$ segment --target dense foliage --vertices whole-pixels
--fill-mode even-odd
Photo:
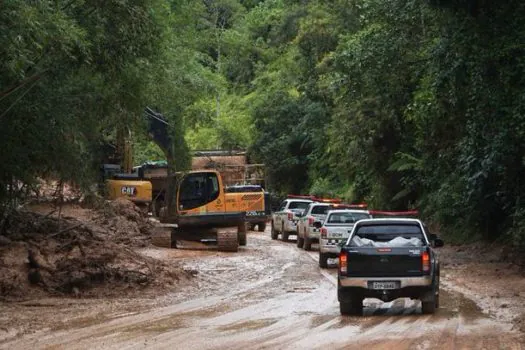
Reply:
[[[183,160],[186,146],[179,136],[184,132],[190,148],[248,148],[253,159],[266,163],[270,186],[276,192],[307,192],[340,196],[350,200],[367,200],[373,207],[389,209],[421,208],[425,216],[447,231],[467,237],[505,238],[525,247],[524,182],[521,175],[525,169],[525,85],[524,26],[520,20],[525,4],[516,0],[494,1],[470,0],[263,0],[159,0],[87,2],[83,1],[29,1],[5,0],[0,10],[0,48],[3,59],[0,63],[0,120],[3,151],[0,157],[0,199],[5,200],[12,184],[29,183],[37,176],[56,172],[62,179],[80,182],[95,168],[97,146],[105,139],[111,138],[120,124],[131,125],[137,140],[136,154],[140,161],[161,155],[141,133],[141,111],[145,105],[156,106],[172,120]]]
[[[14,205],[21,194],[31,188],[38,177],[51,176],[60,180],[72,182],[87,188],[96,181],[105,146],[108,141],[114,143],[118,132],[130,130],[144,139],[146,130],[142,116],[144,108],[149,105],[154,106],[167,115],[171,123],[171,132],[181,140],[183,111],[196,101],[209,84],[206,78],[207,70],[201,63],[189,24],[194,20],[190,1],[141,0],[137,1],[118,0],[98,1],[36,1],[8,0],[0,5],[0,120],[2,135],[0,143],[0,209]],[[176,146],[180,159],[187,159],[187,146],[179,142]],[[181,161],[177,166],[182,168],[188,165]]]
[[[251,152],[266,163],[274,188],[282,192],[297,191],[338,195],[351,200],[367,200],[373,207],[396,209],[419,207],[425,216],[457,236],[512,239],[516,245],[524,245],[523,174],[525,161],[522,143],[525,124],[523,39],[525,27],[519,22],[525,6],[521,2],[373,0],[288,2],[267,1],[245,17],[242,26],[251,38],[252,51],[258,50],[255,75],[250,84],[244,84],[245,95],[254,95],[250,107],[255,129]]]

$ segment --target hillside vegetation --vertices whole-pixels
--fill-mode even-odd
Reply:
[[[0,83],[0,123],[2,130],[0,161],[0,201],[7,205],[39,176],[51,175],[88,186],[96,175],[99,144],[112,137],[119,124],[133,125],[138,160],[160,155],[147,141],[141,116],[144,106],[154,106],[169,118],[173,136],[188,143],[178,142],[180,159],[186,158],[187,148],[248,148],[253,159],[266,163],[272,190],[279,192],[308,192],[341,196],[349,200],[365,200],[380,209],[420,208],[426,218],[441,226],[442,230],[469,238],[500,239],[525,247],[524,169],[525,99],[525,24],[520,20],[525,12],[525,4],[519,1],[453,0],[265,0],[187,0],[29,1],[14,0],[3,3],[0,12]]]

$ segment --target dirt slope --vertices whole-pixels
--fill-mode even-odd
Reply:
[[[156,259],[137,254],[134,249],[149,245],[152,227],[142,212],[131,202],[124,199],[107,203],[97,210],[85,209],[75,205],[66,205],[60,211],[48,204],[39,204],[26,207],[9,218],[2,236],[0,247],[0,299],[21,299],[52,294],[67,294],[91,296],[120,294],[123,290],[136,291],[150,287],[164,289],[181,280],[188,280],[192,275],[176,266],[170,266]]]

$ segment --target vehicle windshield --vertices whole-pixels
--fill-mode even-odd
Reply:
[[[303,209],[303,210],[307,208],[310,203],[311,202],[308,202],[294,201],[289,203],[288,209]]]
[[[353,224],[358,221],[364,219],[369,219],[370,217],[367,213],[363,213],[339,212],[341,213],[333,213],[328,217],[327,222],[329,224]]]
[[[313,215],[325,215],[329,209],[331,207],[324,205],[326,206],[321,206],[317,205],[312,208],[311,213]]]
[[[216,173],[197,173],[186,175],[179,186],[179,203],[182,207],[182,209],[187,210],[193,209],[204,205],[211,202],[216,199],[217,199],[220,193],[218,179]]]
[[[422,246],[425,241],[423,234],[419,225],[415,224],[379,224],[375,225],[365,225],[359,226],[354,234],[350,243],[351,246],[384,246],[388,243],[392,246]]]

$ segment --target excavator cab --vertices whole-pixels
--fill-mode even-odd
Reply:
[[[214,206],[215,210],[210,210],[207,205],[217,200],[221,193],[219,186],[219,179],[216,173],[212,172],[198,172],[196,173],[190,173],[183,178],[179,185],[178,209],[183,212],[197,209],[200,213],[203,207],[205,212],[212,211],[216,211],[217,204]]]

